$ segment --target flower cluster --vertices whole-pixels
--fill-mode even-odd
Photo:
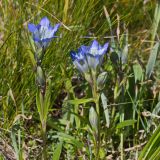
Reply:
[[[56,37],[55,34],[60,26],[59,22],[58,24],[56,24],[53,28],[50,23],[50,22],[47,17],[43,17],[45,18],[42,18],[39,24],[37,25],[30,23],[32,24],[28,24],[28,28],[31,33],[32,31],[33,39],[38,47],[46,48],[51,40]]]
[[[79,48],[77,52],[73,51],[71,51],[71,56],[74,64],[79,71],[85,74],[86,73],[90,71],[90,70],[95,72],[96,70],[102,63],[104,55],[106,52],[108,48],[108,43],[105,43],[103,47],[97,42],[99,41],[94,40],[90,46],[85,46],[83,45]]]
[[[109,44],[110,43],[106,43],[102,46],[99,44],[97,40],[93,40],[91,44],[92,45],[87,46],[83,45],[76,51],[71,51],[71,57],[76,68],[82,73],[83,73],[87,81],[91,83],[97,78],[97,72],[96,72],[101,65],[103,60],[104,55],[107,51]],[[55,34],[60,26],[60,24],[56,24],[53,28],[50,23],[50,22],[47,17],[43,17],[38,25],[32,24],[28,24],[28,28],[31,33],[32,31],[33,39],[38,47],[36,52],[35,53],[35,59],[37,63],[37,66],[40,66],[44,55],[45,54],[45,50],[48,45],[52,39],[56,37]],[[102,81],[105,76],[106,78],[106,74],[101,74],[103,75],[99,76],[103,78],[98,78],[97,81]],[[38,77],[39,79],[41,78],[39,77]]]
[[[56,37],[55,34],[60,26],[60,24],[56,24],[53,28],[50,23],[50,22],[47,17],[43,17],[38,25],[32,24],[33,23],[28,24],[28,28],[31,33],[32,33],[33,39],[37,47],[36,47],[35,51],[34,56],[36,63],[36,80],[38,87],[40,87],[41,92],[43,96],[45,95],[46,85],[46,80],[45,75],[42,68],[41,64],[46,50],[47,45],[48,46],[52,39]]]

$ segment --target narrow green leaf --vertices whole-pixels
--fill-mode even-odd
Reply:
[[[10,96],[13,101],[15,106],[16,106],[16,101],[13,94],[11,87],[8,92],[8,96]]]
[[[91,107],[89,110],[89,121],[91,125],[94,132],[98,133],[98,117],[96,112],[94,108],[95,107]]]
[[[153,20],[151,33],[152,35],[152,41],[154,41],[158,28],[160,19],[160,1],[158,0],[157,0],[157,4],[156,4],[154,16]]]
[[[13,146],[14,149],[16,154],[17,160],[19,160],[19,153],[18,146],[16,140],[15,134],[13,130],[11,132],[11,138]]]
[[[74,145],[78,148],[82,148],[83,146],[83,144],[72,136],[61,132],[59,132],[58,135],[59,139],[66,142]]]
[[[92,102],[94,101],[93,98],[90,98],[86,99],[82,99],[68,100],[67,102],[74,105],[77,105],[85,103]]]
[[[158,115],[158,114],[160,111],[160,102],[158,102],[156,106],[154,108],[152,112],[152,114]]]
[[[102,93],[101,96],[102,104],[104,111],[106,122],[106,126],[109,127],[110,123],[109,112],[107,104],[107,99],[104,93]]]
[[[47,88],[46,89],[45,97],[44,102],[44,109],[43,107],[44,113],[44,119],[47,120],[47,117],[50,105],[51,89],[51,80],[49,79]]]
[[[41,67],[39,65],[37,68],[36,79],[36,83],[37,81],[38,85],[40,85],[40,87],[46,86],[45,85],[46,81],[45,80],[45,76],[43,71]]]
[[[52,160],[59,160],[60,158],[61,153],[63,144],[63,142],[59,142],[61,143],[57,144],[55,151],[54,149]]]
[[[26,53],[28,57],[29,55],[29,57],[31,61],[33,66],[37,65],[36,64],[36,62],[34,58],[34,55],[29,49]]]
[[[103,5],[104,12],[108,23],[111,35],[112,35],[111,40],[112,43],[110,43],[114,46],[115,46],[115,42],[112,29],[112,23],[108,12],[106,7],[104,6]]]
[[[29,40],[31,47],[34,52],[36,52],[36,47],[35,49],[34,41],[32,36],[29,36]]]
[[[102,90],[104,88],[107,77],[107,72],[103,72],[100,74],[99,75],[97,79],[97,85],[99,90]]]
[[[132,125],[138,121],[135,120],[126,120],[117,124],[116,128],[119,129]]]
[[[160,146],[160,124],[159,126],[153,134],[146,145],[145,146],[141,152],[139,158],[139,160],[146,160],[150,159],[150,157],[154,154],[155,150],[159,148]]]
[[[123,38],[124,43],[123,41],[124,45],[122,52],[121,58],[122,64],[126,64],[128,56],[128,31],[127,29]]]
[[[158,148],[157,148],[151,156],[151,157],[148,158],[151,160],[158,160],[160,157],[160,147]]]
[[[157,42],[153,48],[152,48],[148,62],[146,68],[146,75],[149,79],[151,75],[156,61],[157,53],[158,55],[159,42]]]
[[[142,81],[143,79],[143,71],[141,65],[138,63],[137,63],[133,65],[133,69],[134,73],[135,83],[138,81]]]
[[[36,95],[36,104],[37,108],[40,118],[41,122],[43,118],[42,116],[41,105],[40,96],[40,92],[38,88]]]

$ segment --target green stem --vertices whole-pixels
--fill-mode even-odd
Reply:
[[[47,150],[46,145],[46,122],[44,119],[42,122],[42,131],[43,145],[42,156],[42,160],[47,160],[47,155],[46,148]]]
[[[41,111],[42,109],[42,118],[44,119],[41,120],[42,130],[41,129],[42,133],[43,146],[42,155],[42,160],[47,160],[47,155],[46,140],[46,122],[44,110],[45,106],[44,102],[45,96],[44,97],[45,93],[45,90],[44,93],[42,95],[42,99],[43,99],[42,103],[41,107],[42,105]]]
[[[123,129],[121,129],[120,138],[120,148],[121,160],[125,159],[124,158],[124,138]],[[122,106],[120,106],[120,122],[123,122],[124,120],[124,107]],[[123,84],[121,87],[121,91],[120,102],[124,102],[124,92],[125,88]],[[120,71],[119,78],[119,85],[123,80],[123,76],[124,78],[123,72],[122,65],[121,63],[120,69],[121,73]]]
[[[98,94],[95,100],[96,108],[96,109],[98,117],[98,131],[97,140],[96,153],[96,160],[100,159],[99,158],[99,152],[101,144],[100,133],[100,121],[99,108],[99,97]]]
[[[38,104],[40,104],[41,105],[37,105],[41,123],[41,132],[43,141],[42,156],[42,160],[47,160],[47,156],[46,139],[46,121],[47,117],[45,111],[46,113],[46,109],[44,108],[48,107],[49,106],[45,106],[45,101],[46,95],[45,97],[46,91],[46,79],[45,74],[42,68],[41,63],[45,53],[45,49],[43,47],[35,53],[35,61],[37,62],[36,71],[36,80],[38,88],[38,94],[39,98],[38,96],[39,101]],[[47,108],[47,112],[48,112],[48,108]]]
[[[121,160],[123,160],[124,156],[123,151],[123,144],[124,138],[123,137],[123,133],[120,134],[121,139],[120,137],[121,141],[120,147],[121,149]]]
[[[98,132],[95,136],[96,144],[96,151],[95,160],[98,160],[99,158],[99,152],[101,144],[100,140],[101,142],[100,135],[100,118],[99,103],[99,94],[97,90],[97,89],[96,74],[97,73],[93,74],[92,73],[93,80],[93,84],[91,85],[92,89],[92,93],[94,101],[96,106],[96,110],[98,118]]]
[[[125,159],[124,158],[124,148],[123,144],[124,142],[124,138],[123,131],[121,131],[120,138],[120,144],[121,156],[121,160]],[[123,122],[124,120],[124,109],[122,105],[121,107],[120,120],[120,122]]]

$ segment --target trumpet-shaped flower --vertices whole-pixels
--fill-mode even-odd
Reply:
[[[77,69],[81,71],[82,73],[86,73],[90,70],[96,71],[97,67],[99,67],[102,63],[104,55],[106,52],[108,48],[108,43],[105,43],[103,47],[97,42],[99,41],[94,40],[90,46],[86,46],[82,45],[78,50],[77,53],[73,51],[71,51],[71,55],[73,62]]]
[[[38,25],[32,24],[28,24],[28,28],[30,32],[31,32],[33,36],[33,40],[34,40],[38,47],[42,47],[43,48],[47,47],[47,46],[52,39],[56,37],[55,34],[60,26],[60,24],[56,24],[53,28],[50,24],[50,22],[47,17],[44,17],[44,19],[43,17]]]
[[[77,68],[78,70],[79,68],[80,72],[85,72],[83,73],[89,72],[88,62],[87,62],[85,53],[82,48],[81,46],[80,48],[79,48],[77,53],[73,51],[70,52],[71,56],[72,59],[74,64]]]

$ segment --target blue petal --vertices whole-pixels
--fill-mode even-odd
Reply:
[[[83,73],[83,68],[81,64],[77,61],[76,60],[73,62],[75,66],[79,71]]]
[[[80,48],[83,53],[87,54],[89,51],[89,47],[87,46],[82,45]]]
[[[96,49],[100,48],[99,47],[99,44],[97,40],[93,40],[92,45],[91,43],[91,48]]]
[[[91,54],[87,54],[87,58],[88,64],[91,69],[95,71],[97,67],[99,64],[99,56],[95,56]]]
[[[80,72],[85,73],[89,72],[88,64],[86,60],[84,59],[85,60],[81,59],[83,60],[76,60],[73,62],[76,67]]]
[[[109,44],[110,43],[105,43],[103,47],[103,48],[105,51],[106,52],[108,48]]]
[[[28,27],[29,31],[33,33],[34,32],[37,30],[36,26],[33,24],[28,24]]]
[[[104,47],[107,51],[109,44],[108,42],[104,44],[103,49]]]
[[[99,50],[99,55],[101,55],[105,54],[108,48],[109,44],[110,43],[105,43],[103,47]]]
[[[37,37],[33,37],[33,40],[36,42],[40,42],[42,40]]]
[[[34,30],[36,31],[33,33],[33,40],[36,41],[41,41],[40,35],[38,30]]]
[[[49,38],[42,39],[42,42],[50,42],[51,41],[53,37]]]
[[[50,22],[47,17],[45,17],[41,19],[40,24],[42,26],[49,26]]]
[[[77,59],[82,60],[80,59],[85,59],[85,54],[81,49],[80,47],[78,50]]]
[[[39,23],[36,27],[38,31],[41,27],[41,26]]]
[[[76,52],[72,51],[71,50],[70,54],[73,62],[74,61],[77,59],[76,54]]]
[[[60,26],[60,24],[56,24],[54,27],[50,26],[49,25],[48,29],[47,33],[48,31],[47,35],[49,39],[51,37],[54,38],[54,36]]]
[[[57,32],[58,28],[59,30],[60,24],[61,23],[59,23],[55,25],[52,31],[52,32],[56,33],[54,32]]]
[[[48,32],[48,26],[41,26],[39,30],[39,34],[42,40],[43,39],[50,38],[49,36],[48,36],[50,32]]]
[[[102,46],[99,45],[98,41],[94,40],[91,45],[90,48],[89,53],[93,55],[99,54],[98,53],[98,49]]]

